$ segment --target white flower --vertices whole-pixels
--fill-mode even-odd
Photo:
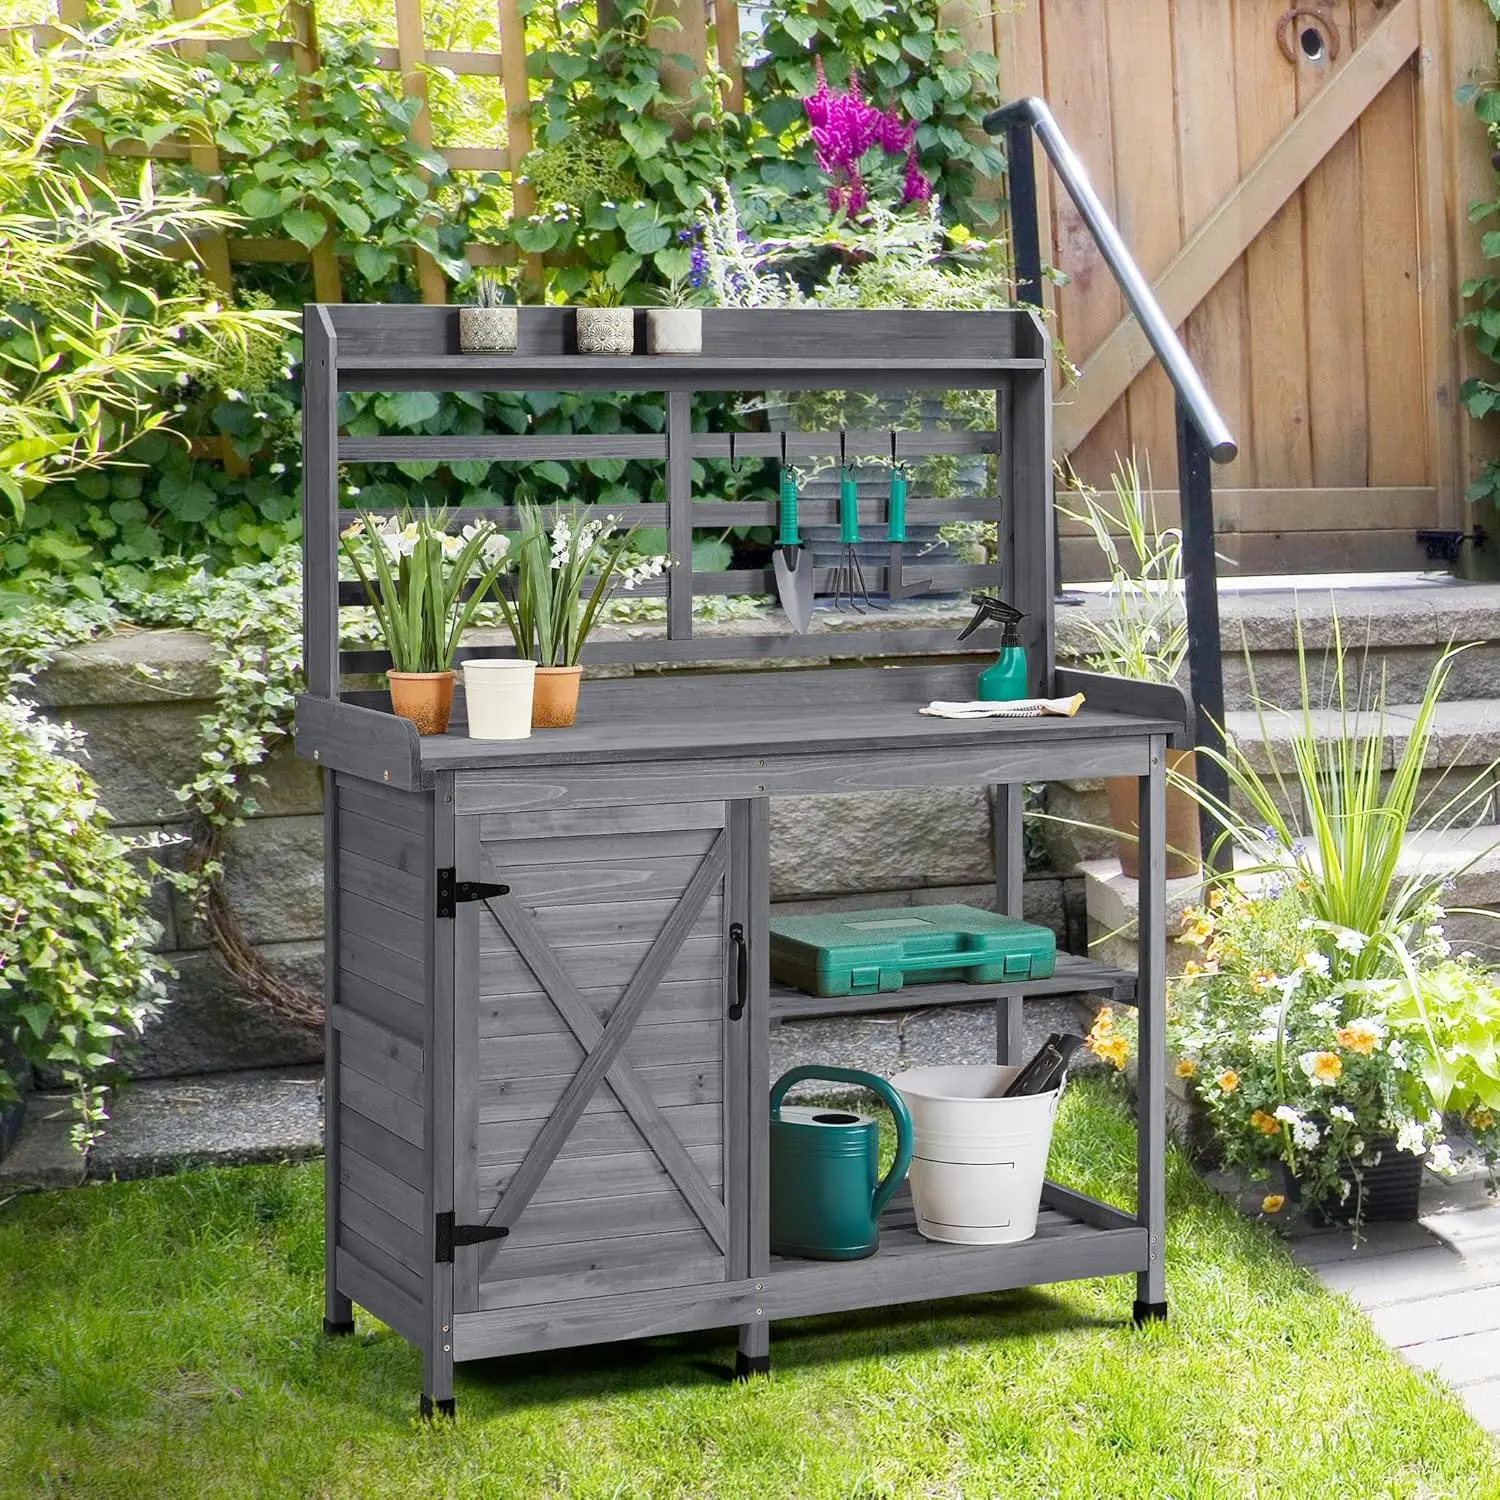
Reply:
[[[1415,1120],[1407,1120],[1401,1124],[1396,1136],[1397,1150],[1420,1156],[1426,1148],[1426,1137],[1422,1122]]]
[[[286,472],[286,466],[284,463],[276,462],[269,465],[269,472],[273,474],[280,474]]]
[[[1320,952],[1310,951],[1302,955],[1300,966],[1304,969],[1321,977],[1327,977],[1330,969],[1329,961],[1325,955]]]
[[[243,393],[236,389],[231,388],[225,390],[223,394],[226,400],[233,402],[240,402],[245,399]]]
[[[1352,1111],[1342,1104],[1334,1104],[1329,1110],[1330,1116],[1349,1124],[1355,1124],[1355,1117]]]
[[[464,547],[464,541],[461,536],[446,532],[440,535],[439,541],[442,554],[445,558],[452,558],[457,557]]]
[[[1251,1034],[1249,1039],[1253,1046],[1270,1047],[1276,1044],[1279,1034],[1279,1028],[1274,1025]]]
[[[1317,1145],[1321,1137],[1318,1126],[1292,1107],[1282,1104],[1274,1112],[1274,1118],[1291,1126],[1294,1144],[1303,1149],[1311,1149]]]
[[[1339,931],[1335,939],[1335,945],[1341,951],[1356,956],[1360,954],[1368,943],[1365,935],[1354,930],[1345,928]]]
[[[1311,930],[1316,924],[1316,919],[1312,917],[1304,917],[1299,920],[1298,926],[1299,930],[1304,931]]]
[[[1440,1141],[1432,1146],[1427,1164],[1434,1170],[1445,1175],[1454,1173],[1456,1168],[1451,1149],[1448,1143]]]
[[[1388,1056],[1393,1064],[1398,1068],[1404,1068],[1406,1063],[1406,1054],[1403,1040],[1399,1037],[1392,1040],[1387,1049]]]
[[[1277,1107],[1273,1114],[1274,1118],[1290,1125],[1295,1126],[1302,1122],[1302,1116],[1296,1109],[1283,1103]]]

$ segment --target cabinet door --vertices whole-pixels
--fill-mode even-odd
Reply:
[[[458,1222],[508,1227],[504,1240],[456,1250],[455,1310],[473,1311],[720,1281],[744,1239],[744,1191],[726,1188],[727,1166],[743,1153],[744,1110],[725,1103],[744,1094],[725,1082],[743,1076],[743,1027],[728,1019],[744,923],[735,910],[743,889],[723,803],[465,816],[457,823],[457,879],[504,883],[508,894],[459,905],[455,928],[455,1205]]]

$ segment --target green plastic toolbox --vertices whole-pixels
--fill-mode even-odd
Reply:
[[[895,991],[912,984],[964,981],[974,984],[995,984],[1050,977],[1054,971],[1056,950],[1055,935],[1047,928],[977,908],[951,904],[771,918],[770,969],[774,979],[820,998]]]

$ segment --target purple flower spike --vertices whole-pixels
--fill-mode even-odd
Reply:
[[[830,90],[821,58],[815,61],[817,88],[803,101],[818,167],[829,179],[827,194],[831,210],[855,217],[868,205],[868,192],[859,168],[860,160],[875,145],[888,155],[907,157],[902,196],[902,202],[925,202],[931,195],[931,186],[916,164],[914,144],[915,126],[903,120],[894,110],[884,112],[863,98],[857,74],[852,71],[846,91],[836,94]]]

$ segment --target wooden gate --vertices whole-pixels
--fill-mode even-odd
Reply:
[[[455,1264],[455,1311],[475,1311],[725,1280],[731,1213],[743,1208],[726,1200],[726,1049],[737,1045],[744,1028],[725,1026],[731,866],[724,803],[459,818],[458,877],[507,884],[510,893],[460,907],[455,929],[457,952],[455,1205],[459,1221],[509,1229],[505,1240],[459,1251]]]
[[[1495,26],[1484,5],[1415,0],[1032,0],[994,24],[1008,95],[1038,93],[1049,102],[1240,441],[1240,459],[1214,476],[1225,574],[1421,567],[1415,528],[1461,525],[1469,422],[1457,408],[1456,249],[1468,196],[1459,158],[1461,129],[1471,154],[1483,150],[1483,132],[1454,112],[1458,77],[1493,68]],[[1163,516],[1175,517],[1176,456],[1171,392],[1072,205],[1049,183],[1052,260],[1071,280],[1053,294],[1060,336],[1083,376],[1056,413],[1056,448],[1089,481],[1105,486],[1117,453],[1148,457]],[[1075,580],[1098,576],[1094,544],[1065,524],[1063,568]]]

